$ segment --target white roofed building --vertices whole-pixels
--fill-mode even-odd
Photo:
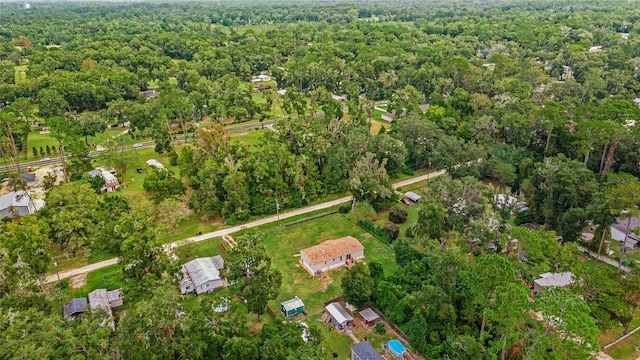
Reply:
[[[158,169],[165,169],[164,165],[157,160],[155,159],[150,159],[146,161],[146,164],[149,166],[154,167]]]
[[[21,216],[32,214],[36,211],[36,208],[29,192],[23,191],[16,191],[0,196],[0,218],[8,217],[16,215]]]
[[[211,292],[217,288],[224,286],[224,283],[220,275],[220,270],[224,266],[224,261],[221,256],[217,255],[218,256],[203,258],[197,258],[183,265],[182,270],[183,278],[179,286],[182,294],[186,294],[192,292],[198,294]]]
[[[540,278],[534,281],[534,295],[542,291],[547,287],[566,287],[570,285],[574,282],[574,275],[570,272],[552,273],[548,272],[540,275]]]

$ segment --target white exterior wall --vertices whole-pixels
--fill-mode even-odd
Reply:
[[[197,294],[211,292],[217,288],[224,286],[221,279],[215,279],[217,280],[212,280],[205,283],[199,286],[195,289]]]
[[[300,260],[304,267],[313,275],[317,275],[319,271],[323,272],[327,271],[346,265],[347,258],[347,254],[342,255],[328,260],[317,263],[312,264],[308,257],[304,254],[302,252]],[[364,258],[364,248],[350,253],[351,254],[351,258],[354,262],[363,258]]]

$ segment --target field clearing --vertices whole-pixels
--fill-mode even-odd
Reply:
[[[26,81],[27,79],[27,73],[26,75],[27,69],[27,65],[17,65],[19,66],[14,66],[14,80],[15,84],[18,84]]]

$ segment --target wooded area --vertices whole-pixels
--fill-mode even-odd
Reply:
[[[636,1],[501,1],[469,2],[401,1],[347,2],[321,1],[118,3],[0,3],[0,154],[4,165],[17,169],[0,174],[7,192],[30,189],[21,178],[31,160],[59,157],[63,179],[43,178],[46,205],[33,215],[3,217],[0,227],[0,358],[105,358],[308,359],[331,358],[321,331],[312,323],[310,341],[302,342],[296,323],[262,323],[259,329],[248,324],[246,313],[216,314],[204,303],[182,298],[175,288],[181,265],[167,257],[162,244],[187,235],[185,225],[224,227],[351,193],[354,202],[339,209],[351,222],[390,247],[395,262],[356,264],[341,276],[343,296],[355,306],[375,306],[408,336],[412,349],[428,358],[467,359],[586,359],[598,352],[607,331],[628,332],[636,322],[640,293],[634,250],[611,240],[610,226],[640,213],[640,126],[640,4]],[[43,282],[55,256],[77,257],[88,252],[90,261],[119,256],[127,305],[117,316],[116,331],[101,326],[103,313],[86,312],[80,322],[59,318],[60,288]],[[247,300],[246,312],[265,315],[267,302],[277,298],[287,269],[275,266],[257,233],[243,234],[224,274]],[[426,169],[447,170],[447,174],[411,189],[423,197],[416,205],[397,205],[403,194],[392,189],[391,179],[407,178]],[[534,296],[529,287],[545,272],[571,272],[576,280],[570,287],[549,289]],[[103,163],[113,167],[123,188],[103,195],[104,180],[86,174]],[[142,143],[153,140],[155,154],[168,160],[167,169],[140,168]],[[596,263],[577,248],[578,244],[598,254],[612,257],[619,267]],[[239,125],[254,126],[247,137],[232,137],[229,129]],[[517,197],[516,202],[499,203],[498,194]],[[631,267],[629,274],[619,270],[624,263]]]

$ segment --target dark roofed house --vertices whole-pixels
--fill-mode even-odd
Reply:
[[[148,99],[153,98],[159,96],[160,92],[158,90],[152,89],[151,90],[143,91],[142,94],[145,99]]]
[[[351,360],[384,360],[385,358],[380,355],[370,343],[366,341],[362,341],[355,345],[351,349]]]
[[[20,174],[20,178],[25,181],[28,182],[34,182],[36,179],[36,174],[34,173],[27,173],[23,172]]]
[[[75,316],[84,312],[84,308],[88,305],[86,298],[75,298],[65,304],[63,308],[63,317]]]

